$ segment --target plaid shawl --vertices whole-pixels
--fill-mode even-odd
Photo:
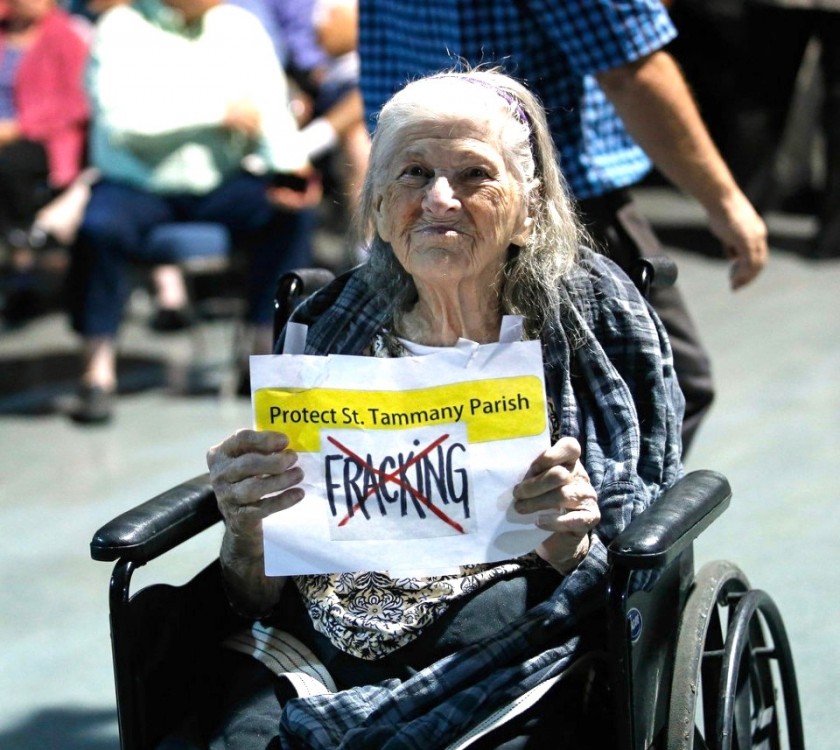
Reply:
[[[600,629],[586,625],[602,618],[605,599],[606,544],[680,476],[680,430],[683,402],[674,374],[670,347],[661,324],[627,276],[605,257],[583,250],[578,268],[562,283],[566,302],[542,337],[547,387],[558,409],[562,434],[576,436],[582,445],[584,465],[597,492],[602,515],[589,554],[573,573],[563,578],[551,598],[528,611],[507,630],[434,663],[407,681],[393,680],[327,695],[291,700],[284,708],[279,734],[281,748],[417,750],[444,748],[492,713],[540,683],[564,670],[580,652],[582,634]],[[360,353],[387,320],[374,290],[368,288],[357,272],[349,272],[297,308],[293,319],[310,324],[306,353]]]

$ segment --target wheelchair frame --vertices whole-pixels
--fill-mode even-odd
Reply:
[[[804,750],[804,739],[793,658],[781,616],[767,593],[751,588],[743,572],[726,560],[706,564],[695,575],[693,541],[727,508],[732,495],[727,479],[719,473],[704,470],[687,474],[638,517],[610,544],[606,610],[608,642],[609,684],[616,727],[616,750],[789,748]],[[203,474],[179,485],[116,517],[97,531],[89,545],[93,560],[115,562],[110,585],[111,635],[121,750],[149,750],[176,725],[184,710],[191,683],[201,679],[205,657],[224,636],[248,622],[231,610],[222,591],[217,559],[182,587],[154,584],[131,593],[133,572],[222,520],[208,476]],[[287,273],[279,282],[275,325],[279,330],[298,299],[329,280],[330,273],[317,269]],[[650,285],[655,268],[647,265],[636,280]]]

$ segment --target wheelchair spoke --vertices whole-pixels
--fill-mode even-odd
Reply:
[[[752,747],[764,750],[780,750],[781,746],[780,740],[781,730],[779,719],[779,710],[774,682],[772,662],[775,657],[775,650],[764,645],[765,641],[759,618],[755,617],[755,632],[750,645],[750,675],[751,695],[753,708],[750,729],[752,737]]]
[[[803,747],[801,726],[794,672],[786,637],[779,613],[769,596],[761,590],[750,590],[736,607],[726,641],[718,716],[719,723],[718,732],[723,750],[733,747],[739,750],[780,750],[783,727],[779,713],[778,693],[782,690],[785,696],[785,721],[787,725],[789,746],[795,749]]]

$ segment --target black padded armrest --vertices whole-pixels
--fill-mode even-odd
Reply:
[[[731,490],[727,479],[717,472],[702,470],[689,473],[672,487],[661,495],[653,505],[635,519],[609,546],[610,559],[615,563],[630,568],[647,569],[667,564],[677,557],[704,529],[727,508],[731,497]]]
[[[174,487],[113,519],[96,532],[90,545],[92,559],[100,561],[110,561],[124,559],[143,564],[170,550],[221,520],[214,493],[209,482],[209,475],[205,473]]]

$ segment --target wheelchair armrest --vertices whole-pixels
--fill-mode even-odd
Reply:
[[[111,520],[96,532],[90,544],[91,556],[96,561],[113,561],[121,559],[143,564],[170,550],[221,520],[214,493],[209,481],[209,475],[205,473],[176,486]]]
[[[706,470],[700,470],[689,473],[660,496],[655,503],[641,514],[620,534],[609,545],[610,558],[615,563],[628,568],[646,569],[668,564],[686,549],[706,527],[726,509],[731,498],[731,490],[727,479],[719,473]]]

